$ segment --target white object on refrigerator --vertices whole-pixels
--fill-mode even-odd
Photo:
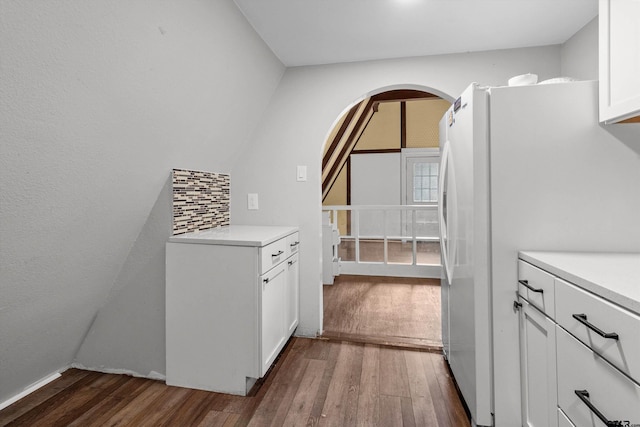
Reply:
[[[440,214],[443,267],[442,298],[443,346],[449,364],[472,417],[473,426],[522,426],[519,375],[518,315],[513,309],[517,288],[517,251],[522,250],[625,252],[640,250],[640,221],[636,218],[640,208],[640,156],[598,124],[597,81],[513,87],[484,88],[472,83],[440,121],[440,143],[442,152]]]

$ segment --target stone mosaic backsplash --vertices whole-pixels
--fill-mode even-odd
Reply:
[[[173,235],[181,234],[194,231],[200,231],[221,226],[229,225],[229,207],[230,175],[224,174],[177,169],[173,169],[172,174],[173,200]]]

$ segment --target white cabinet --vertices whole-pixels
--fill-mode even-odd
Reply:
[[[266,274],[260,277],[261,287],[261,302],[260,306],[261,316],[261,371],[260,376],[263,376],[268,370],[282,348],[288,336],[286,336],[285,312],[287,303],[286,299],[287,277],[287,264],[281,263]]]
[[[521,372],[522,396],[522,407],[523,425],[530,427],[557,426],[557,418],[556,407],[557,403],[556,380],[556,336],[555,323],[523,298],[519,298],[521,303],[520,322]]]
[[[299,272],[298,249],[300,245],[297,230],[291,227],[256,227],[230,226],[226,228],[171,237],[166,246],[166,384],[233,394],[246,395],[257,379],[265,375],[297,326],[299,310]]]
[[[640,289],[636,286],[640,274],[640,254],[605,254],[542,252],[521,252],[519,263],[519,283],[521,362],[524,425],[569,427],[576,426],[631,425],[640,424],[640,305]],[[536,304],[525,299],[533,293]]]
[[[521,369],[521,392],[523,425],[529,427],[554,427],[558,426],[556,376],[556,333],[554,320],[549,316],[555,314],[553,301],[554,289],[554,278],[547,273],[527,263],[519,260],[519,269],[520,339]]]
[[[569,334],[566,330],[558,326],[557,338],[558,360],[558,405],[572,422],[577,426],[583,427],[600,427],[604,425],[613,425],[626,426],[640,422],[640,386],[619,371],[599,355]]]
[[[600,121],[607,123],[630,121],[640,122],[640,0],[599,0],[599,39]]]

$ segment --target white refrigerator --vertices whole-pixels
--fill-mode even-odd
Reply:
[[[440,123],[441,162],[439,211],[441,231],[443,344],[447,360],[476,426],[521,426],[518,316],[513,307],[517,289],[517,251],[522,250],[615,251],[640,251],[640,154],[612,134],[614,130],[598,125],[597,81],[587,81],[512,87],[482,87],[472,83],[446,113]]]

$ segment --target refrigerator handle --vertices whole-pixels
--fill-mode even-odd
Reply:
[[[447,188],[448,160],[450,149],[450,143],[448,140],[444,142],[440,163],[438,189],[438,211],[440,234],[440,247],[445,275],[448,283],[451,284],[452,282],[451,260],[449,260],[448,246],[449,246],[448,238],[447,221],[448,208],[447,204],[448,200]]]

